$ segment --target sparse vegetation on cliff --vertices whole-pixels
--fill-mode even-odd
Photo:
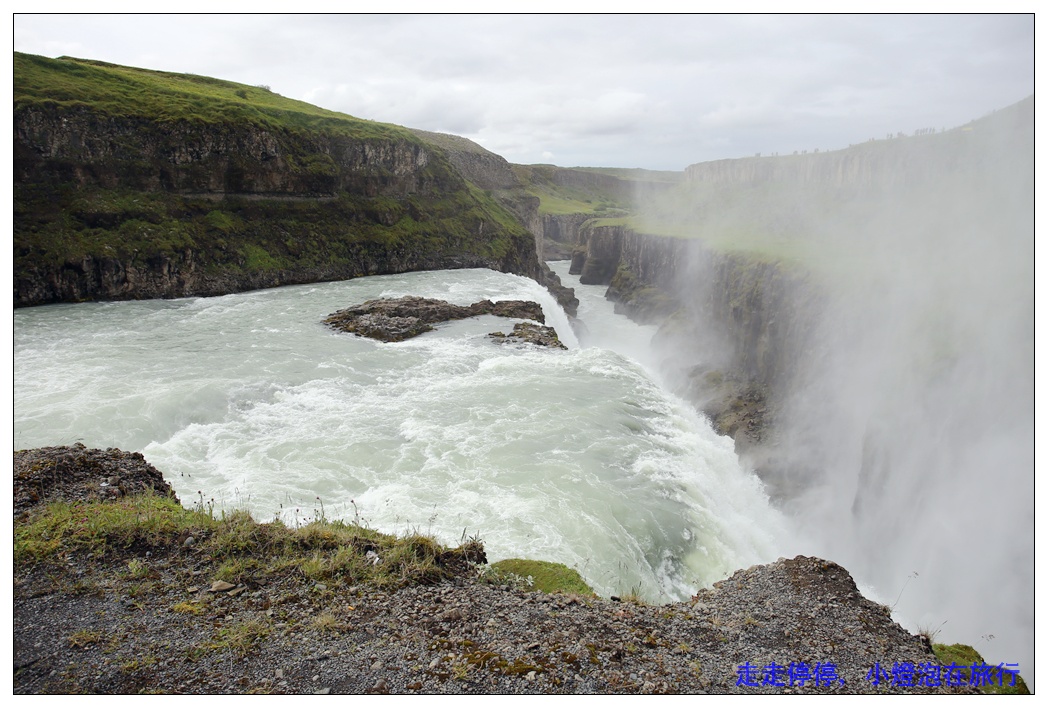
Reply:
[[[627,212],[631,202],[631,187],[614,176],[595,173],[588,174],[585,170],[566,169],[549,165],[513,165],[513,169],[527,193],[540,199],[539,213],[543,215],[588,214],[598,215],[612,209]]]

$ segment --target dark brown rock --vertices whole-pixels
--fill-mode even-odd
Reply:
[[[83,444],[78,443],[71,446],[43,448],[15,451],[13,455],[14,479],[14,511],[16,518],[37,504],[48,501],[103,500],[149,491],[177,499],[172,487],[164,480],[163,475],[137,452],[127,452],[114,448],[105,450],[85,448]],[[118,485],[111,485],[108,480],[118,476]]]
[[[554,328],[525,322],[516,324],[512,332],[507,335],[502,332],[493,332],[487,335],[499,343],[524,343],[551,348],[568,349],[560,340]]]
[[[530,319],[544,323],[544,314],[539,304],[530,301],[510,300],[495,302],[484,300],[465,306],[455,305],[442,300],[406,296],[401,298],[370,300],[361,304],[335,312],[325,319],[324,323],[335,329],[387,342],[402,341],[433,329],[432,324],[487,314],[510,318]]]

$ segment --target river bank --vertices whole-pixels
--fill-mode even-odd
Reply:
[[[937,664],[928,644],[891,621],[888,609],[861,596],[844,568],[817,558],[798,557],[744,570],[685,601],[658,606],[590,596],[529,592],[524,579],[490,574],[475,540],[449,551],[418,539],[403,539],[428,569],[366,577],[345,568],[394,562],[393,544],[321,518],[297,530],[255,522],[236,512],[217,519],[207,508],[185,510],[173,499],[137,491],[156,471],[135,455],[73,447],[15,452],[16,477],[23,491],[15,526],[14,693],[286,694],[323,693],[525,694],[967,692],[975,688],[894,684],[869,668],[908,664],[930,670]],[[748,674],[773,664],[781,667],[774,686]],[[802,664],[814,672],[802,683],[787,669]],[[280,542],[282,563],[269,560]]]

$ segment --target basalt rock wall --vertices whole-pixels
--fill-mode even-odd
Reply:
[[[625,226],[596,226],[583,222],[579,228],[579,251],[582,255],[576,259],[579,267],[575,274],[580,274],[583,284],[609,284],[620,264],[627,266],[643,283],[668,289],[675,286],[677,278],[681,273],[697,243],[676,238],[638,233]]]
[[[313,115],[319,109],[221,80],[144,71],[72,59],[53,60],[16,54],[13,129],[15,307],[71,301],[213,295],[271,286],[427,269],[486,267],[536,278],[543,276],[533,237],[507,207],[463,176],[440,146],[403,129],[335,114]],[[502,182],[514,177],[507,164],[488,173],[469,162],[470,176]],[[159,75],[172,95],[132,90],[127,102],[117,98],[127,85],[153,86]]]
[[[818,353],[812,349],[823,301],[820,291],[802,272],[745,254],[714,251],[702,246],[700,241],[637,233],[623,226],[584,228],[584,251],[578,251],[583,283],[608,284],[607,298],[616,302],[615,309],[643,324],[661,324],[654,343],[663,359],[664,371],[682,394],[708,413],[719,431],[735,438],[740,451],[763,439],[762,429],[771,422],[778,404],[797,384],[802,360]]]
[[[181,120],[166,124],[130,116],[108,116],[85,107],[34,106],[15,111],[15,180],[32,183],[47,180],[71,181],[76,188],[90,186],[222,196],[226,194],[295,197],[331,196],[340,191],[351,191],[368,196],[399,196],[449,187],[462,180],[444,162],[436,161],[423,143],[400,139],[357,140],[322,132],[298,134],[230,124],[205,125]]]

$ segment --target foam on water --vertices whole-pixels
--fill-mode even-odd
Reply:
[[[786,529],[755,478],[740,469],[730,440],[716,436],[705,420],[684,402],[666,393],[638,360],[654,331],[613,315],[599,292],[578,288],[589,333],[580,345],[564,314],[534,281],[485,270],[404,274],[279,289],[216,298],[33,308],[15,312],[15,440],[18,447],[71,443],[139,450],[165,474],[187,506],[200,499],[249,508],[258,519],[304,520],[322,507],[327,518],[363,519],[380,531],[426,531],[451,544],[465,535],[480,535],[492,559],[521,555],[576,566],[601,595],[637,590],[651,600],[680,598],[742,566],[775,558]],[[384,344],[330,331],[318,322],[331,311],[375,297],[409,294],[440,298],[464,305],[484,298],[538,300],[569,351],[555,351],[494,344],[485,333],[511,329],[512,322],[491,316],[449,323],[408,342]]]

